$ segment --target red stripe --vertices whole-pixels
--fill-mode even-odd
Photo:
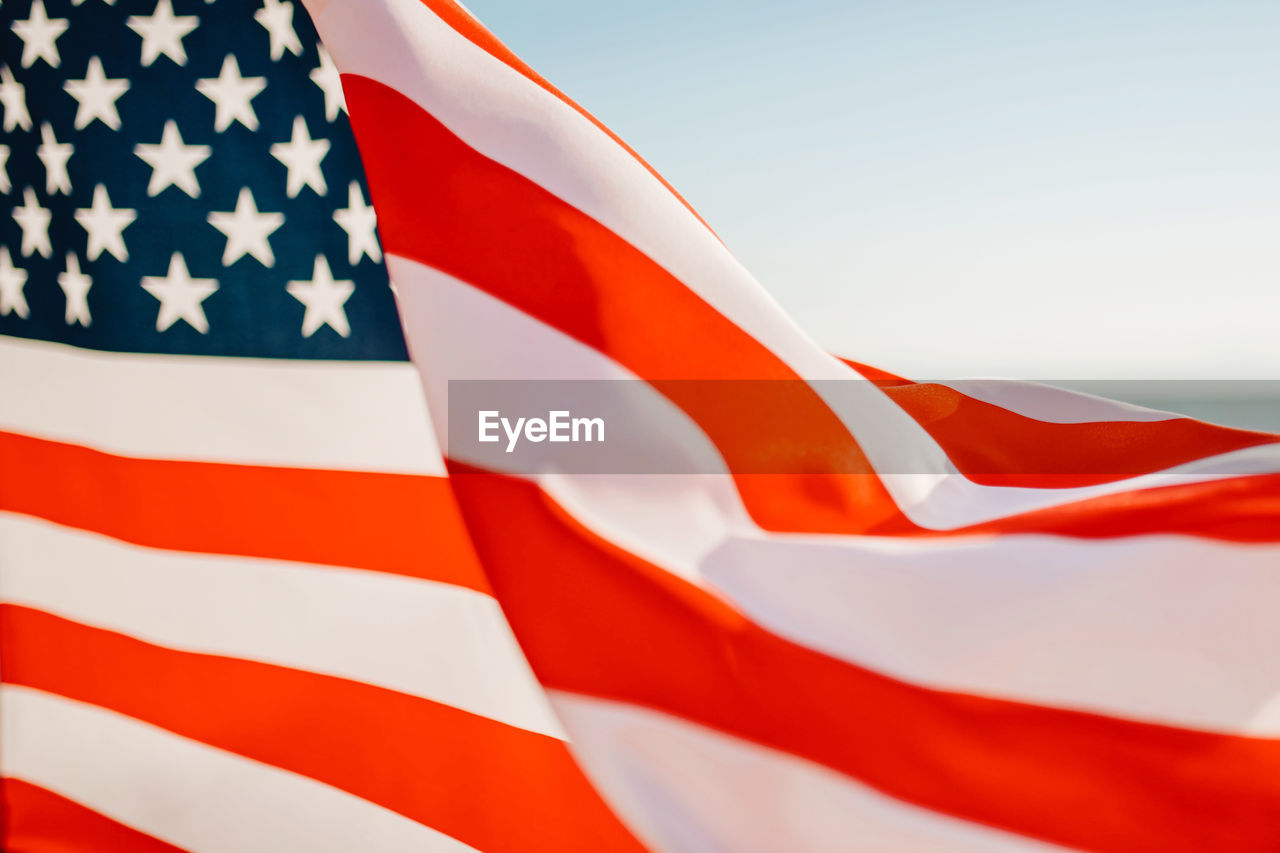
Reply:
[[[51,791],[16,778],[2,778],[0,782],[0,800],[5,818],[0,836],[0,848],[9,853],[146,853],[181,853],[181,849],[116,821]]]
[[[112,455],[73,445],[0,432],[0,509],[25,514],[147,546],[177,550],[262,557],[353,567],[433,579],[484,591],[488,589],[467,538],[446,478],[141,459]]]
[[[105,707],[219,748],[311,777],[384,806],[478,848],[497,851],[639,850],[638,846],[590,787],[563,742],[426,700],[356,682],[244,660],[175,651],[20,606],[0,605],[0,675],[6,683],[19,684]]]
[[[1049,533],[1080,538],[1113,538],[1162,533],[1198,536],[1226,541],[1257,543],[1280,542],[1280,474],[1269,474],[1172,485],[1118,493],[1004,518],[963,529],[961,533]]]
[[[352,77],[346,83],[353,120],[380,215],[382,239],[387,250],[426,264],[479,288],[605,354],[654,385],[702,426],[733,471],[794,470],[813,474],[736,474],[735,481],[751,516],[767,530],[853,534],[928,535],[901,514],[847,430],[814,391],[800,382],[743,382],[725,399],[705,392],[711,385],[666,379],[798,379],[770,350],[734,325],[658,265],[594,220],[519,175],[473,150],[409,100],[375,81]],[[1072,535],[1128,535],[1147,532],[1181,532],[1246,540],[1277,538],[1276,509],[1258,500],[1232,500],[1201,516],[1202,505],[1237,486],[1208,486],[1077,504],[959,531],[1062,531]],[[1223,436],[1192,424],[1167,448],[1152,447],[1133,435],[1127,448],[1095,454],[1093,462],[1127,466],[1126,453],[1148,466],[1184,458],[1198,442],[1208,442],[1209,450],[1238,447],[1256,440],[1251,434]],[[1000,477],[1017,465],[1063,464],[1043,444],[1063,439],[1049,427],[1024,437],[1007,459],[976,449],[968,438],[953,441],[962,459],[975,468],[995,467]],[[1010,429],[1008,419],[974,401],[965,418],[980,410],[992,428]],[[1138,509],[1153,500],[1177,501],[1181,509],[1166,516]],[[986,444],[998,444],[990,434],[976,433]]]
[[[522,61],[487,29],[452,0],[421,0],[427,7],[459,34],[561,101],[587,119],[629,154],[656,179],[710,231],[710,227],[683,197],[645,160],[631,147],[601,122]]]
[[[459,470],[454,486],[494,588],[541,682],[552,687],[659,709],[833,767],[904,801],[1070,846],[1099,850],[1273,850],[1280,835],[1280,742],[1207,733],[919,687],[886,677],[786,641],[759,627],[708,593],[627,553],[585,530],[530,483]]]
[[[373,80],[347,75],[343,84],[380,221],[380,232],[385,250],[424,263],[481,289],[607,355],[645,379],[798,379],[773,352],[736,326],[651,259],[593,219],[512,170],[478,153],[402,94]],[[861,533],[883,523],[906,524],[847,429],[812,389],[799,382],[752,382],[755,393],[736,393],[731,401],[707,398],[695,384],[675,382],[658,387],[701,425],[735,471],[785,470],[851,473],[826,480],[818,491],[806,477],[739,478],[743,500],[758,522],[769,529]],[[789,462],[778,462],[777,454],[789,454]]]
[[[891,387],[897,385],[908,385],[915,384],[910,380],[893,374],[876,367],[841,357],[835,356],[842,362],[853,368],[862,376],[881,387]]]
[[[1077,423],[1048,423],[969,396],[945,385],[915,382],[843,357],[842,361],[879,387],[930,434],[960,471],[972,480],[987,485],[1050,488],[1086,486],[1161,471],[1202,458],[1280,441],[1276,434],[1234,429],[1184,417],[1149,422],[1121,421]]]
[[[1030,418],[963,394],[945,385],[908,383],[884,388],[886,394],[926,429],[960,471],[975,482],[986,485],[1044,488],[1068,488],[1114,482],[1133,476],[1161,471],[1206,457],[1276,442],[1275,435],[1225,428],[1186,418],[1149,422],[1050,423]]]
[[[975,399],[946,386],[915,383],[852,361],[844,360],[877,385],[929,432],[965,476],[986,485],[1037,487],[1070,487],[1118,481],[1127,477],[1165,470],[1197,459],[1277,442],[1275,434],[1232,429],[1185,418],[1151,422],[1109,422],[1060,424],[1044,422]],[[1048,533],[1085,538],[1108,538],[1148,534],[1171,533],[1242,542],[1280,542],[1280,479],[1275,475],[1253,475],[1127,491],[1009,517],[949,533]]]

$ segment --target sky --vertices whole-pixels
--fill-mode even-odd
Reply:
[[[1273,0],[1071,1],[845,0],[627,0],[466,0],[469,9],[530,64],[620,134],[676,186],[802,327],[831,351],[914,377],[997,376],[1045,379],[1280,379],[1280,4]]]

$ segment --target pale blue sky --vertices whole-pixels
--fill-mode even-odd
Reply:
[[[799,322],[827,348],[915,376],[1004,375],[1040,378],[1280,378],[1280,3],[1275,0],[984,2],[885,0],[874,2],[666,0],[632,3],[577,0],[467,0],[469,8],[530,63],[627,139],[678,187]]]

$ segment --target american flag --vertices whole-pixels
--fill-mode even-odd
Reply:
[[[407,356],[337,75],[304,10],[289,3],[11,0],[2,6],[5,206],[0,228],[0,704],[6,850],[232,850],[603,849],[634,844],[575,765],[466,541]]]
[[[307,0],[307,10],[288,2],[7,0],[0,99],[11,220],[0,221],[0,755],[7,850],[198,850],[1273,850],[1280,835],[1280,621],[1275,618],[1280,547],[1280,445],[1271,437],[1025,383],[916,383],[825,354],[794,326],[677,193],[606,128],[520,61],[453,0]],[[648,476],[516,471],[449,447],[449,381],[637,380],[666,415],[653,440],[695,431],[723,460],[719,471]],[[785,381],[792,390],[781,415],[748,393],[731,419],[707,396],[679,392],[669,380]],[[805,464],[788,473],[753,473],[748,462],[781,447],[801,447]]]

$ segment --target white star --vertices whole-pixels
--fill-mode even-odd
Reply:
[[[292,4],[286,0],[264,0],[264,6],[253,14],[256,20],[267,29],[270,40],[270,54],[273,61],[281,58],[286,50],[295,55],[301,55],[302,47],[294,29],[292,23],[294,9]]]
[[[75,210],[74,219],[87,231],[87,243],[86,258],[91,261],[96,260],[103,251],[107,251],[119,261],[124,262],[128,260],[128,253],[121,233],[136,219],[136,210],[123,208],[117,209],[112,207],[106,188],[102,184],[98,184],[95,189],[91,207]]]
[[[284,223],[285,217],[280,213],[259,213],[250,189],[246,187],[241,189],[234,212],[214,212],[209,214],[208,222],[228,237],[222,260],[223,265],[227,266],[246,254],[251,255],[268,268],[274,266],[274,256],[268,240],[269,235]]]
[[[149,293],[160,301],[155,330],[162,333],[179,320],[185,321],[202,335],[208,332],[208,322],[201,303],[219,289],[216,279],[191,279],[183,254],[174,252],[166,276],[162,277],[150,276],[141,278],[141,286]]]
[[[135,154],[151,166],[152,173],[147,190],[149,196],[155,196],[170,185],[177,187],[193,198],[199,197],[200,189],[194,169],[211,155],[211,147],[207,145],[184,145],[176,121],[168,120],[165,124],[160,144],[136,144],[134,150]]]
[[[21,254],[25,256],[37,253],[46,258],[51,257],[52,251],[48,231],[51,219],[51,212],[39,205],[34,190],[28,186],[24,191],[24,205],[14,208],[13,217],[22,230]]]
[[[218,78],[206,78],[197,80],[196,89],[215,103],[215,130],[220,132],[228,128],[233,121],[239,121],[250,130],[257,130],[258,120],[250,101],[266,87],[266,80],[262,77],[242,78],[235,56],[229,54],[225,58]]]
[[[31,129],[31,119],[25,101],[25,87],[15,79],[7,65],[0,67],[0,103],[4,108],[3,130],[9,132],[16,128]]]
[[[120,97],[131,87],[127,79],[106,79],[101,60],[95,55],[89,60],[85,78],[81,80],[67,80],[63,88],[79,102],[74,124],[77,130],[85,128],[97,118],[112,129],[120,129],[120,119],[115,102]]]
[[[346,111],[347,107],[339,73],[328,52],[323,45],[317,45],[319,58],[319,66],[310,72],[309,76],[313,83],[321,89],[324,95],[326,120],[331,122],[336,119],[340,111]]]
[[[68,22],[64,19],[48,19],[43,0],[34,0],[30,12],[30,18],[23,20],[15,20],[11,26],[12,31],[23,41],[23,50],[21,64],[23,68],[31,67],[37,59],[42,59],[53,68],[57,68],[61,62],[55,42],[68,28]]]
[[[67,163],[73,153],[72,143],[58,143],[51,126],[47,121],[41,124],[42,143],[37,150],[37,155],[46,169],[46,192],[51,195],[59,192],[70,195],[71,185],[67,167]]]
[[[346,231],[348,238],[348,253],[349,263],[354,267],[366,253],[375,263],[381,261],[382,254],[375,230],[376,224],[376,217],[373,207],[366,204],[358,182],[352,181],[349,186],[349,204],[347,208],[339,209],[333,215],[334,220]]]
[[[8,246],[0,246],[0,316],[6,316],[12,312],[25,319],[30,312],[23,290],[29,274],[24,270],[13,266]]]
[[[181,39],[198,27],[199,20],[198,16],[174,16],[171,0],[159,0],[151,16],[134,15],[127,18],[127,25],[142,37],[141,62],[142,66],[149,66],[161,55],[167,56],[179,66],[185,66],[187,58]]]
[[[349,280],[334,280],[325,255],[316,255],[313,277],[310,281],[290,281],[287,285],[287,292],[305,305],[305,312],[301,330],[303,337],[309,337],[324,325],[328,325],[343,337],[349,337],[351,330],[343,307],[354,291],[354,283]]]
[[[11,191],[11,183],[7,173],[6,165],[10,152],[10,148],[6,145],[0,144],[0,192],[7,193]]]
[[[299,115],[294,118],[291,142],[273,144],[270,149],[271,155],[287,167],[287,195],[292,198],[297,196],[304,186],[310,186],[318,195],[326,195],[327,187],[320,165],[330,148],[329,140],[314,140],[310,137],[304,118]]]
[[[81,271],[78,257],[72,252],[68,252],[66,258],[66,270],[58,275],[57,282],[63,291],[66,299],[65,320],[67,325],[78,324],[87,327],[91,324],[91,317],[87,301],[87,294],[92,285],[92,279]]]

